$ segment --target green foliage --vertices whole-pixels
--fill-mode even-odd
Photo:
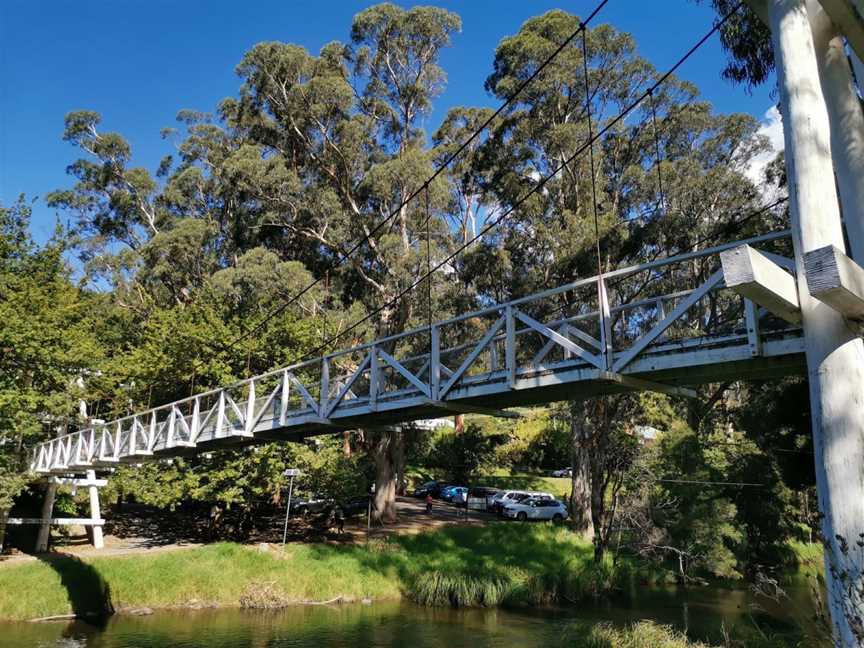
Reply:
[[[495,449],[502,437],[498,435],[485,433],[475,424],[469,423],[461,433],[457,433],[446,427],[435,433],[428,457],[429,465],[445,471],[449,479],[465,485],[484,468],[492,464],[495,454]]]
[[[721,28],[720,35],[722,47],[729,53],[731,58],[723,72],[725,78],[736,83],[745,83],[750,87],[758,86],[769,78],[774,67],[774,54],[769,27],[759,18],[755,12],[745,4],[743,8],[733,0],[695,0],[700,3],[709,2],[721,18],[734,11],[734,13]]]
[[[667,482],[658,484],[657,501],[676,501],[676,506],[657,510],[657,524],[668,532],[671,543],[687,554],[687,561],[719,577],[738,577],[737,562],[732,546],[741,540],[741,533],[735,524],[736,507],[724,493],[707,487],[702,483],[684,483]],[[708,463],[695,433],[685,426],[679,424],[668,430],[660,441],[658,452],[658,466],[661,478],[691,482],[719,481]]]
[[[295,482],[296,494],[318,494],[340,500],[366,495],[372,479],[372,467],[366,455],[345,456],[337,439],[329,439],[313,445],[277,443],[265,444],[239,450],[208,453],[197,457],[171,460],[167,463],[145,464],[140,467],[119,469],[110,483],[111,491],[139,502],[163,508],[173,508],[185,501],[218,504],[226,508],[250,509],[257,503],[278,503],[287,493],[288,479],[282,474],[286,468],[299,468],[303,474]]]
[[[79,380],[89,373],[104,353],[97,334],[102,307],[101,299],[83,291],[71,282],[71,273],[63,259],[65,249],[61,233],[43,247],[36,246],[28,234],[30,207],[22,197],[9,208],[0,206],[0,321],[4,322],[0,330],[0,476],[0,511],[6,509],[25,484],[29,448],[48,434],[75,422],[79,399],[88,395]]]

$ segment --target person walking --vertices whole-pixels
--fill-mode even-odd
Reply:
[[[459,490],[459,500],[458,505],[457,514],[467,518],[468,510],[468,493],[467,489]]]
[[[431,514],[432,510],[433,500],[431,493],[427,493],[426,498],[426,512],[427,514]]]

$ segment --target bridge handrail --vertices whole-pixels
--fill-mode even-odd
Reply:
[[[578,280],[553,288],[506,302],[500,303],[434,323],[433,327],[439,328],[478,317],[488,316],[506,309],[541,300],[565,292],[615,278],[622,277],[690,260],[714,255],[726,250],[743,245],[751,245],[786,238],[792,234],[789,230],[783,230],[640,264],[629,266]],[[102,424],[94,425],[44,441],[34,447],[34,452],[42,445],[60,442],[68,438],[118,425],[136,419],[145,419],[157,413],[195,403],[201,399],[272,377],[295,372],[306,367],[317,366],[326,361],[363,351],[405,338],[429,332],[429,325],[415,328],[308,360],[272,370],[267,372],[135,413],[112,419]],[[650,304],[660,299],[676,297],[693,291],[679,291],[671,294],[644,299],[610,308],[611,313]],[[559,319],[548,324],[553,325],[597,316],[599,310]],[[468,343],[440,350],[441,355],[466,348],[472,344]],[[421,354],[410,358],[410,360],[423,359],[430,354]],[[500,339],[504,334],[498,334],[492,339]],[[531,329],[521,329],[518,334]]]

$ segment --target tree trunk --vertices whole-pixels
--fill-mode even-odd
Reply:
[[[817,489],[825,545],[826,583],[836,645],[846,647],[861,646],[860,626],[864,612],[861,591],[864,581],[864,556],[853,546],[864,529],[864,419],[862,395],[864,388],[864,348],[860,339],[849,330],[840,314],[810,296],[806,283],[803,258],[804,253],[830,244],[844,250],[844,244],[830,155],[829,122],[820,85],[811,29],[803,0],[770,0],[768,12],[777,68],[783,120],[793,237],[809,379]]]
[[[369,431],[368,436],[374,437],[373,454],[376,471],[375,491],[373,501],[373,509],[372,516],[375,521],[381,523],[390,523],[395,522],[398,516],[395,503],[397,475],[395,469],[395,463],[393,454],[395,443],[395,433],[388,431]]]
[[[607,541],[603,534],[604,524],[605,505],[603,489],[594,481],[592,484],[591,501],[591,516],[594,532],[594,559],[595,563],[601,563],[605,553]]]
[[[459,435],[463,433],[465,428],[464,421],[464,414],[457,414],[454,418],[454,422],[455,434]]]
[[[9,510],[4,508],[0,510],[0,556],[3,552],[5,547],[5,539],[7,523],[8,516]]]
[[[571,524],[574,531],[586,539],[592,539],[594,535],[594,527],[591,516],[590,459],[590,436],[589,423],[586,419],[584,402],[575,401],[570,403],[571,444],[571,484],[570,507]]]
[[[404,428],[398,431],[393,433],[393,441],[394,445],[393,452],[394,467],[396,474],[396,486],[395,495],[403,496],[406,492],[407,486],[405,475],[405,447]],[[395,509],[395,496],[394,498],[394,511]]]
[[[351,431],[345,430],[343,434],[342,444],[343,454],[346,457],[352,457],[351,435]]]

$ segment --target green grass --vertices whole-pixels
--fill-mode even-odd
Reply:
[[[823,546],[818,543],[790,542],[789,545],[794,557],[795,565],[800,575],[809,576],[821,576],[824,572],[824,553]]]
[[[573,648],[712,648],[707,644],[688,640],[685,635],[671,628],[646,621],[642,621],[622,629],[603,624],[588,627],[578,626],[569,633]]]
[[[395,537],[362,545],[289,545],[284,555],[278,548],[263,553],[256,548],[226,543],[175,551],[86,560],[58,557],[45,561],[0,566],[0,618],[14,620],[69,613],[85,615],[129,607],[164,607],[198,605],[273,607],[299,602],[329,600],[339,596],[349,599],[392,599],[404,596],[427,605],[532,605],[557,601],[570,601],[645,579],[630,562],[594,566],[591,545],[577,539],[565,529],[545,524],[518,525],[501,523],[478,527],[452,527],[425,534]]]
[[[371,571],[360,556],[368,551],[363,547],[297,545],[289,547],[283,557],[278,549],[267,552],[234,544],[221,543],[198,548],[130,556],[98,558],[86,562],[65,557],[0,567],[0,618],[12,620],[73,613],[85,616],[123,607],[163,607],[201,605],[237,606],[243,598],[254,601],[255,593],[263,588],[278,591],[285,603],[313,600],[328,600],[341,595],[347,598],[398,598],[401,589],[391,573]]]

